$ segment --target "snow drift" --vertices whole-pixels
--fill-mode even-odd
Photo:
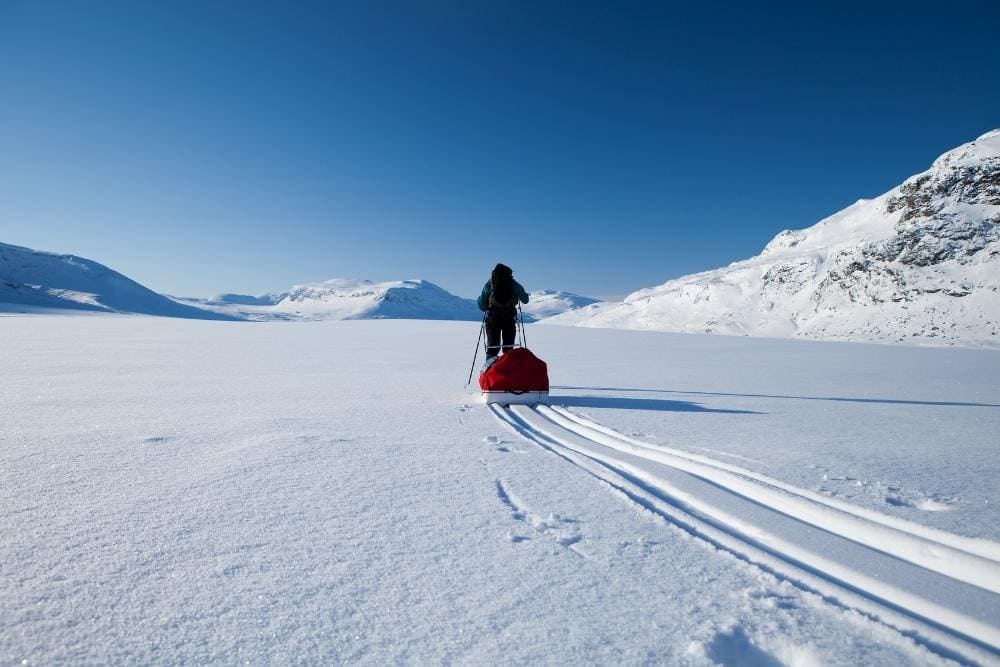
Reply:
[[[939,157],[926,172],[910,177],[903,184],[872,200],[862,200],[804,230],[780,232],[758,256],[725,267],[676,279],[629,295],[622,303],[593,305],[555,318],[549,322],[584,326],[761,336],[870,341],[996,345],[1000,331],[1000,130],[994,130]]]

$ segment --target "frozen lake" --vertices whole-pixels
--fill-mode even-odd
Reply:
[[[479,324],[466,322],[380,321],[230,323],[139,317],[0,316],[0,664],[237,662],[270,663],[392,662],[690,664],[943,664],[950,659],[996,663],[1000,596],[989,590],[1000,537],[997,434],[1000,429],[1000,351],[902,347],[528,326],[529,346],[551,367],[552,403],[580,421],[559,425],[538,412],[499,417],[464,388]],[[877,543],[895,531],[915,541],[913,551],[888,553]],[[873,536],[869,547],[844,538],[851,520]],[[874,576],[875,587],[845,592],[843,579]],[[664,456],[708,466],[705,473],[679,472]],[[605,442],[589,423],[640,443]],[[750,491],[732,494],[731,482],[750,479]],[[806,562],[793,563],[792,547],[804,550]],[[764,486],[768,498],[746,500]],[[810,564],[818,554],[833,565]]]

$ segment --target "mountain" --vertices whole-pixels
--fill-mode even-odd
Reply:
[[[183,303],[244,319],[261,320],[387,319],[481,320],[482,314],[474,300],[458,297],[427,281],[421,280],[392,281],[377,283],[365,280],[333,279],[327,281],[297,285],[286,291],[260,295],[222,294],[210,299],[174,298]],[[522,308],[526,322],[533,322],[598,302],[590,298],[562,291],[543,290],[529,293],[529,303]]]
[[[758,256],[722,268],[683,277],[629,295],[622,303],[593,306],[548,320],[556,324],[761,336],[889,342],[1000,345],[1000,130],[994,130],[937,158],[930,168],[873,200],[862,200],[804,230],[780,232]]]
[[[47,310],[52,309],[143,314],[196,319],[233,319],[226,315],[207,311],[176,302],[151,290],[119,273],[97,262],[72,255],[43,252],[17,246],[0,243],[0,304],[4,304],[4,310]]]
[[[525,321],[533,322],[558,315],[573,310],[599,303],[598,300],[563,291],[543,290],[529,293],[529,303],[522,307]]]
[[[460,320],[478,321],[483,317],[474,300],[461,298],[426,280],[374,282],[365,280],[337,279],[296,285],[286,291],[259,295],[223,294],[210,299],[174,297],[159,294],[97,262],[72,255],[50,253],[0,243],[0,311],[66,311],[130,313],[201,319],[251,320],[403,319]],[[530,322],[590,303],[595,300],[564,292],[544,291],[532,293],[531,302],[524,310],[526,321]]]
[[[422,280],[411,280],[380,282],[350,279],[332,279],[328,281],[296,285],[287,291],[256,296],[233,294],[220,295],[212,299],[177,299],[180,302],[242,319],[261,320],[335,320],[358,319],[417,319],[478,321],[482,316],[474,301],[456,296],[432,283]]]

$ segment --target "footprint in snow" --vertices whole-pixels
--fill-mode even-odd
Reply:
[[[473,409],[473,407],[466,404],[461,405],[456,408],[459,412],[465,412],[469,411]]]
[[[775,656],[761,648],[748,636],[743,628],[738,625],[725,631],[717,633],[703,648],[705,657],[718,664],[727,665],[753,665],[759,667],[776,667],[785,664]]]
[[[770,590],[748,590],[743,594],[755,603],[769,609],[787,609],[785,610],[797,609],[799,606],[797,598]]]
[[[890,505],[896,507],[911,507],[922,511],[935,512],[950,511],[956,508],[953,506],[954,500],[931,497],[908,498],[901,495],[890,493],[885,498],[885,502]]]
[[[575,519],[562,517],[555,513],[550,513],[544,517],[531,511],[525,506],[524,502],[511,492],[507,484],[500,480],[496,480],[496,492],[499,499],[511,512],[511,517],[530,526],[539,534],[551,538],[561,546],[569,548],[576,553],[583,556],[587,555],[572,547],[582,540],[582,535],[574,524],[578,523]],[[515,543],[526,541],[531,538],[507,532],[508,539]]]
[[[144,439],[143,442],[145,444],[163,444],[168,442],[173,439],[168,436],[153,436]]]
[[[506,440],[499,436],[491,435],[483,438],[483,442],[487,444],[495,447],[496,451],[503,453],[524,453],[528,450],[520,449],[512,449],[509,445],[514,444],[510,441]]]

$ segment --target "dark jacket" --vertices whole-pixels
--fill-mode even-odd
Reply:
[[[477,301],[479,309],[485,312],[489,305],[491,282],[487,281]],[[514,285],[518,298],[521,303],[527,304],[529,301],[529,296],[523,287],[515,279]]]

